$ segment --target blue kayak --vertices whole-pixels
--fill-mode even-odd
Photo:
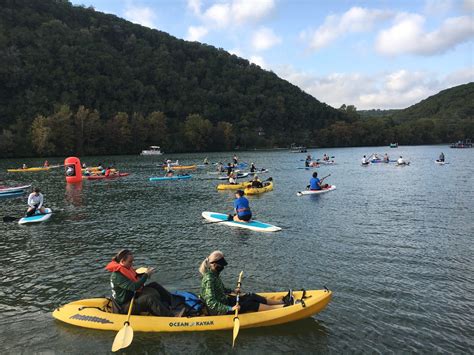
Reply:
[[[149,178],[149,181],[159,181],[172,180],[176,180],[191,179],[192,177],[192,175],[175,175],[170,177],[163,176],[165,177],[153,177]]]
[[[0,193],[0,198],[13,198],[22,196],[25,193],[22,191],[18,191],[14,192]]]

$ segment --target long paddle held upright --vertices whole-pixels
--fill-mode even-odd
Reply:
[[[238,335],[240,327],[240,321],[238,317],[238,306],[235,310],[234,322],[233,335],[233,342],[232,346],[234,349],[236,339]],[[237,307],[239,304],[240,292],[242,276],[243,276],[243,271],[241,271],[239,275],[237,286],[236,305]]]
[[[115,352],[121,349],[128,347],[132,343],[134,334],[133,329],[130,325],[129,321],[135,297],[135,293],[131,300],[127,316],[127,320],[125,321],[124,325],[119,331],[115,337],[112,347],[112,352]]]

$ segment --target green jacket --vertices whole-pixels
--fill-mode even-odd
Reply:
[[[207,271],[202,278],[200,295],[206,304],[209,310],[214,313],[219,314],[225,314],[233,308],[227,305],[227,298],[226,294],[232,290],[226,289],[218,273]]]
[[[123,305],[131,300],[135,291],[141,288],[145,283],[148,277],[147,273],[142,275],[136,283],[130,280],[118,271],[116,272],[112,272],[110,280],[111,284],[112,291],[112,295],[119,305]]]

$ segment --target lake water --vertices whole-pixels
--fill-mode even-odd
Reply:
[[[337,186],[337,190],[322,195],[297,197],[295,192],[307,186],[312,171],[300,170],[305,154],[293,154],[286,151],[238,152],[240,160],[268,168],[275,184],[275,191],[249,198],[256,218],[283,228],[281,232],[267,234],[235,229],[217,224],[204,224],[201,211],[231,212],[233,193],[216,191],[217,180],[200,168],[189,181],[148,182],[148,177],[163,173],[156,165],[163,157],[116,156],[86,158],[88,164],[113,162],[122,170],[133,174],[125,178],[106,181],[84,181],[81,187],[67,185],[61,169],[37,173],[7,174],[5,169],[26,162],[29,166],[42,165],[40,160],[0,160],[0,179],[9,184],[32,183],[41,187],[48,206],[57,211],[47,223],[24,227],[14,223],[0,223],[1,286],[0,293],[0,349],[4,352],[108,353],[116,333],[75,327],[53,320],[51,312],[59,305],[80,299],[109,295],[109,274],[102,269],[117,250],[126,247],[135,251],[136,265],[157,266],[157,272],[152,278],[170,289],[198,291],[200,283],[198,268],[201,262],[212,250],[221,249],[230,263],[222,275],[226,285],[233,288],[240,270],[244,271],[243,289],[251,291],[277,291],[290,289],[320,289],[325,285],[334,292],[332,301],[323,312],[305,320],[274,327],[241,330],[237,342],[237,353],[311,353],[372,352],[472,353],[474,334],[474,246],[474,149],[450,149],[445,146],[351,148],[309,151],[319,158],[324,153],[334,156],[337,164],[318,168],[319,176],[332,175],[327,181]],[[231,353],[232,331],[190,333],[137,333],[127,353]],[[409,167],[397,167],[393,164],[359,165],[362,154],[389,152],[392,158],[402,155],[412,162]],[[184,164],[201,162],[206,155],[210,161],[230,161],[232,153],[169,155]],[[20,216],[25,211],[26,201],[24,197],[0,201],[0,215]],[[439,166],[433,162],[443,150],[449,165]],[[50,163],[62,163],[62,159],[50,159]]]

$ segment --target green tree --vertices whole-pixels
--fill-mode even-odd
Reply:
[[[184,126],[184,134],[188,142],[193,150],[200,151],[204,151],[212,144],[211,139],[213,127],[211,122],[197,114],[192,114],[187,117]]]
[[[35,150],[39,155],[43,155],[47,156],[52,154],[56,151],[56,147],[53,142],[51,129],[49,126],[49,121],[47,117],[41,116],[37,116],[34,120],[31,127],[31,133],[33,146]]]

